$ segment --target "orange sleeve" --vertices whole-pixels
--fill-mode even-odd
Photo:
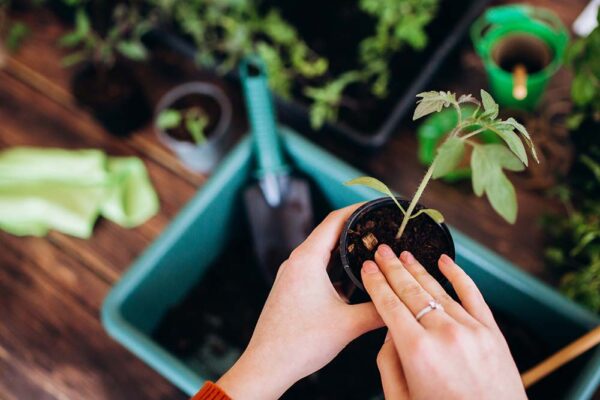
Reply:
[[[211,381],[207,381],[197,394],[193,396],[191,400],[232,400],[221,388]]]

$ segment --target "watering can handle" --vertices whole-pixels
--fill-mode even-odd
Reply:
[[[561,20],[552,12],[544,8],[534,7],[519,4],[517,5],[511,5],[494,7],[490,8],[474,22],[471,28],[471,39],[477,51],[481,54],[482,51],[479,44],[485,30],[493,25],[497,25],[517,22],[531,20],[536,20],[549,26],[556,32],[560,48],[564,49],[568,41],[569,36],[567,30]]]
[[[268,80],[265,65],[259,56],[249,56],[242,60],[239,71],[244,93],[245,101],[259,168],[257,172],[260,177],[273,174],[277,175],[286,173],[288,169],[284,161],[275,116],[274,108],[268,86]]]

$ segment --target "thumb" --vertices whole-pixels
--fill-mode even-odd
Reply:
[[[352,322],[355,333],[357,337],[365,333],[384,326],[384,322],[371,301],[366,303],[364,303],[353,305],[349,305]]]

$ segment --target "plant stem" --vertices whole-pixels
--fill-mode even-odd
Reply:
[[[396,240],[400,239],[410,219],[412,213],[431,178],[436,165],[437,157],[432,163],[427,171],[416,192],[412,199],[410,204],[405,214],[400,227],[397,233],[395,238]]]
[[[481,128],[474,131],[469,133],[469,134],[462,136],[461,139],[464,140],[468,139],[484,131],[485,128]]]

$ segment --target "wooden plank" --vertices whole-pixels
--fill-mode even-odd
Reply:
[[[0,145],[27,145],[69,148],[99,148],[111,155],[131,155],[142,156],[136,150],[105,134],[97,137],[84,134],[90,127],[86,123],[82,124],[77,116],[7,75],[0,72],[0,77],[3,83],[0,88],[0,119],[4,121],[0,129]],[[134,229],[125,230],[108,221],[100,220],[95,229],[93,243],[57,234],[51,234],[51,239],[89,259],[94,258],[102,260],[101,264],[113,270],[112,274],[108,271],[103,271],[105,275],[110,274],[113,281],[142,249],[164,229],[168,222],[195,193],[195,187],[156,162],[145,160],[150,177],[157,191],[161,204],[161,212],[143,225]],[[117,247],[115,241],[115,237],[119,238]]]
[[[0,307],[2,318],[0,326],[0,380],[11,395],[18,398],[93,399],[121,399],[142,398],[155,399],[164,398],[177,399],[186,397],[136,358],[106,336],[97,316],[90,313],[81,306],[78,296],[73,296],[72,291],[52,280],[36,265],[9,247],[3,246],[0,274]],[[62,262],[68,268],[77,269],[66,257]],[[97,281],[105,292],[110,286],[98,279]]]
[[[65,68],[61,64],[61,60],[68,52],[56,45],[60,37],[67,32],[66,28],[60,25],[55,17],[44,8],[34,12],[18,17],[32,27],[32,32],[25,45],[16,55],[9,57],[5,71],[71,111],[78,114],[82,120],[96,129],[86,129],[86,134],[96,136],[105,136],[106,132],[84,111],[78,107],[70,92],[70,77],[76,72],[77,67]],[[156,138],[151,125],[142,128],[123,141],[148,158],[156,162],[197,186],[202,184],[206,180],[206,176],[192,172],[185,168],[173,153],[163,146]],[[152,104],[156,104],[161,95],[175,84],[202,75],[197,70],[188,65],[187,74],[166,79],[155,72],[138,65],[145,73],[139,75]],[[233,126],[236,131],[240,132],[239,117]]]

